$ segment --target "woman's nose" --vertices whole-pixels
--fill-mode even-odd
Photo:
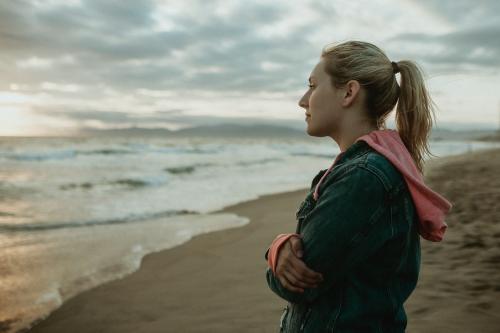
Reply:
[[[304,95],[299,101],[298,105],[303,108],[307,108],[308,106],[308,98],[307,100],[306,95]]]

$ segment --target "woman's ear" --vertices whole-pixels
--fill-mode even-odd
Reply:
[[[344,94],[342,104],[342,106],[347,107],[353,104],[357,97],[358,97],[361,87],[358,81],[354,80],[350,80],[345,84],[344,89]]]

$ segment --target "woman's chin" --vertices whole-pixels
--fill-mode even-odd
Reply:
[[[328,135],[323,132],[323,133],[317,129],[316,129],[309,124],[308,124],[306,128],[306,132],[309,136],[316,137],[324,137]]]
[[[313,133],[315,133],[313,129],[312,129],[310,125],[309,124],[306,128],[306,133],[310,136],[317,136]]]

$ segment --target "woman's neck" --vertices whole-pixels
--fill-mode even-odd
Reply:
[[[338,136],[332,137],[336,142],[342,152],[346,151],[356,140],[356,139],[373,131],[378,129],[372,125],[367,124],[363,126],[358,125],[356,126],[346,126]]]

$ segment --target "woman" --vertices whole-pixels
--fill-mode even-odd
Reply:
[[[443,218],[452,206],[449,202],[424,184],[422,174],[425,154],[430,154],[427,140],[432,124],[432,104],[419,69],[413,61],[391,62],[382,50],[372,44],[358,41],[350,41],[323,48],[320,60],[311,73],[309,88],[298,104],[305,109],[308,135],[319,137],[330,136],[342,150],[328,170],[321,170],[312,181],[311,190],[296,212],[298,222],[295,234],[278,234],[266,253],[269,266],[266,273],[268,285],[272,291],[289,302],[281,315],[280,332],[405,332],[407,319],[403,304],[416,286],[420,265],[420,236],[429,241],[441,241],[447,226]],[[397,131],[385,128],[385,120],[397,103],[396,118]],[[397,82],[396,73],[400,73],[401,85]]]

